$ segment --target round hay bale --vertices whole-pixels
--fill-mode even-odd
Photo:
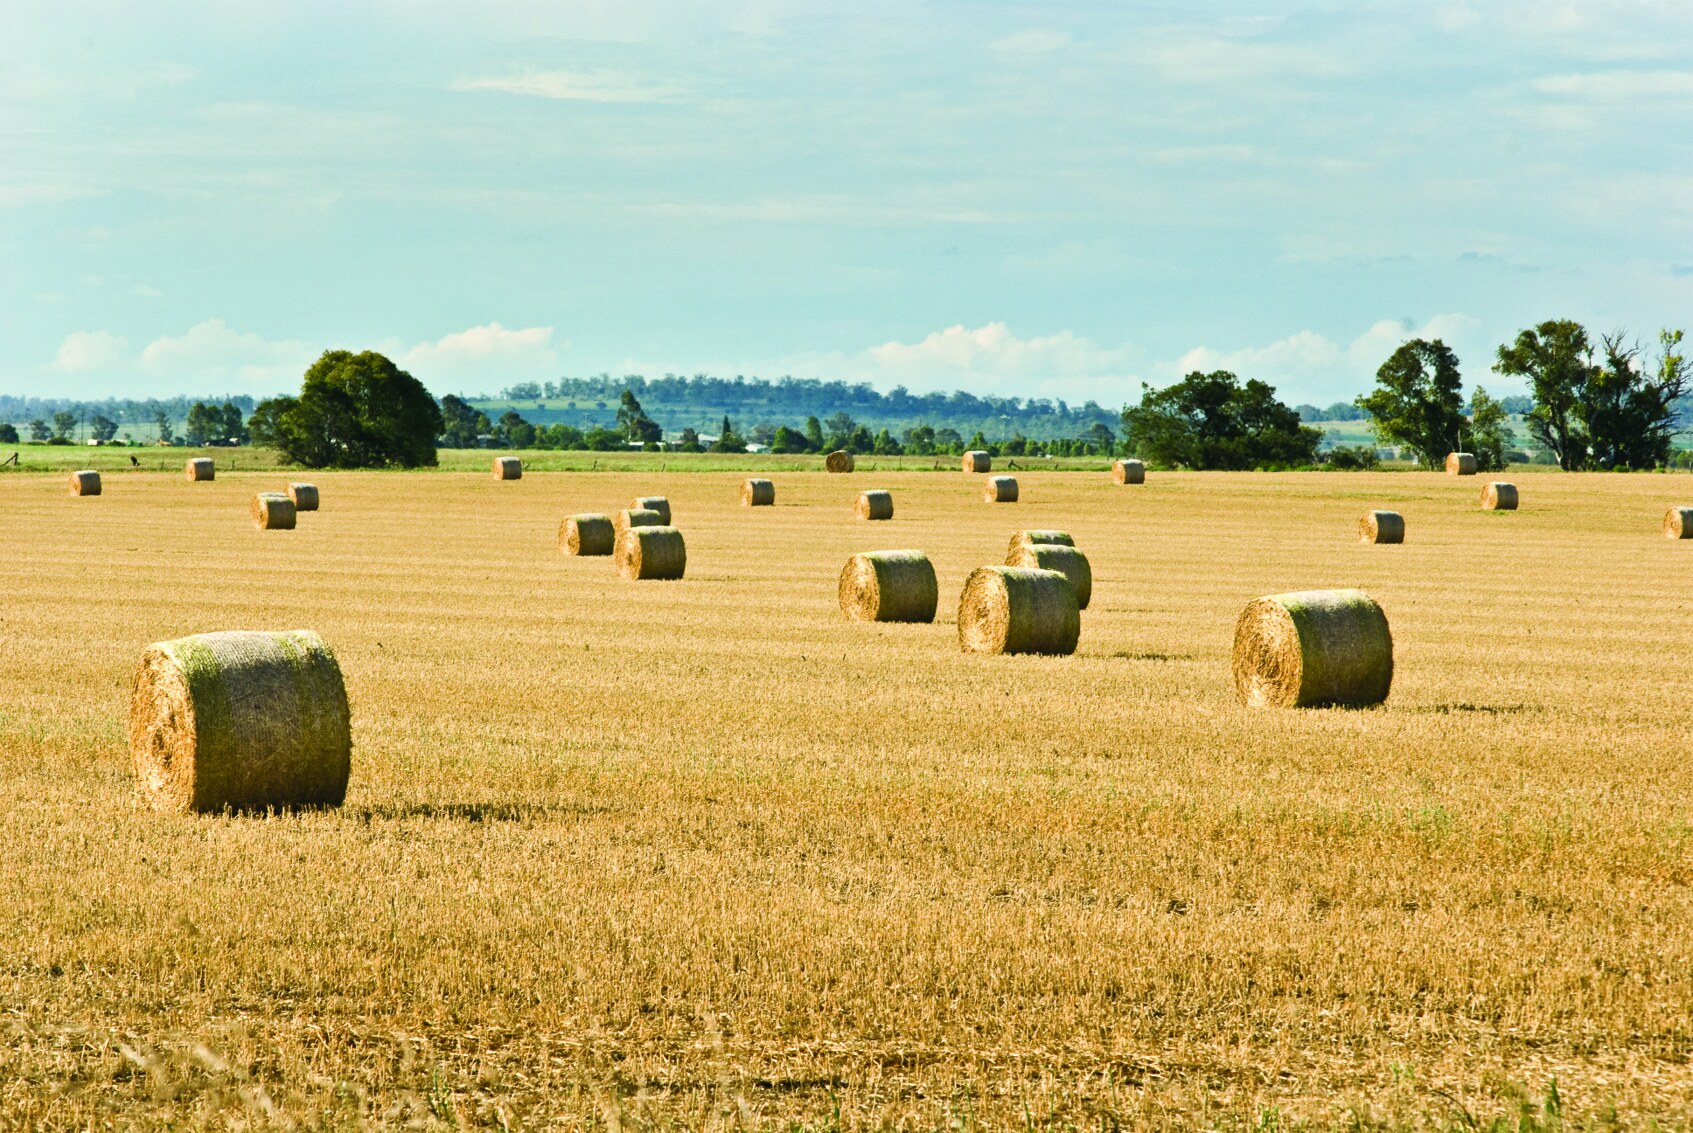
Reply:
[[[1480,501],[1482,510],[1516,510],[1518,506],[1518,493],[1515,485],[1507,482],[1489,482],[1482,491]]]
[[[507,456],[494,458],[492,465],[492,475],[497,480],[518,480],[522,478],[522,463],[520,458]]]
[[[1036,544],[1050,544],[1066,546],[1074,546],[1074,541],[1069,533],[1057,530],[1024,530],[1013,535],[1008,548],[1008,554],[1014,553],[1020,548]]]
[[[658,496],[636,497],[630,504],[630,510],[645,510],[657,513],[660,517],[660,525],[667,526],[671,525],[671,509],[666,497]]]
[[[574,556],[607,556],[613,553],[617,533],[612,518],[606,515],[588,513],[568,517],[561,523],[558,539],[559,550]]]
[[[855,511],[858,518],[865,520],[891,520],[894,510],[891,492],[884,490],[865,490],[858,495],[855,505]]]
[[[1475,475],[1477,470],[1475,455],[1469,453],[1453,452],[1447,455],[1445,469],[1447,473],[1453,475]]]
[[[1359,522],[1360,542],[1375,544],[1402,544],[1404,539],[1404,519],[1398,512],[1379,510],[1373,510],[1366,513]]]
[[[682,534],[677,528],[669,526],[638,526],[629,528],[618,535],[615,546],[615,559],[618,575],[627,580],[670,580],[683,578],[686,562],[685,544]]]
[[[201,457],[188,460],[185,466],[185,478],[191,482],[213,481],[215,477],[215,465],[213,459]]]
[[[984,485],[983,499],[987,502],[1016,502],[1018,498],[1018,483],[1014,477],[1006,476],[995,476],[988,478]]]
[[[843,615],[852,620],[931,623],[934,619],[938,603],[938,584],[932,564],[923,551],[897,550],[855,554],[845,564],[838,583],[838,599]]]
[[[1693,538],[1693,507],[1671,507],[1665,514],[1662,525],[1663,534],[1670,539],[1684,539]]]
[[[613,516],[614,534],[619,537],[626,531],[634,527],[665,526],[657,512],[646,509],[626,509]]]
[[[1238,619],[1233,649],[1233,673],[1239,698],[1248,706],[1303,707],[1325,705],[1365,706],[1379,704],[1388,697],[1393,671],[1393,645],[1386,617],[1377,603],[1361,590],[1302,591],[1260,598],[1248,604]]]
[[[962,459],[962,467],[964,472],[969,473],[984,474],[991,471],[991,456],[988,452],[980,450],[972,450],[964,453]]]
[[[349,707],[341,671],[332,652],[315,632],[299,630],[288,632],[216,632],[152,644],[143,651],[133,684],[127,728],[138,793],[145,806],[161,812],[211,812],[271,807],[338,806],[344,801],[350,772],[351,741]]]
[[[828,453],[825,459],[825,469],[831,473],[851,473],[854,468],[854,459],[851,453],[841,450]]]
[[[775,491],[773,482],[767,479],[752,478],[744,481],[741,491],[741,502],[743,506],[773,506],[775,499]]]
[[[1091,566],[1085,554],[1072,546],[1044,543],[1011,547],[1006,559],[1006,566],[1033,568],[1056,571],[1068,578],[1075,592],[1078,610],[1085,610],[1090,603],[1092,582]]]
[[[296,506],[285,494],[278,492],[261,492],[254,497],[251,507],[251,514],[256,527],[267,530],[292,529],[296,527]]]
[[[1112,469],[1112,475],[1114,482],[1118,484],[1133,485],[1143,484],[1145,479],[1145,468],[1142,461],[1133,459],[1121,459],[1113,462]]]
[[[296,512],[315,511],[319,509],[319,494],[318,489],[315,485],[307,483],[291,483],[287,490],[287,496],[294,503]]]
[[[102,492],[102,483],[100,473],[95,470],[81,470],[72,472],[69,476],[69,485],[71,493],[76,496],[99,496]]]
[[[1077,597],[1068,577],[1056,571],[1011,566],[988,566],[971,572],[961,594],[957,621],[960,646],[965,652],[1073,654],[1079,638],[1080,624]]]

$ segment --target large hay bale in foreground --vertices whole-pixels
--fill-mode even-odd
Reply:
[[[960,598],[957,621],[960,646],[965,652],[1073,654],[1081,631],[1077,595],[1067,576],[1056,571],[1011,566],[990,566],[976,569],[967,579]]]
[[[744,481],[741,491],[741,502],[743,506],[773,506],[775,499],[775,491],[773,482],[767,479],[751,478]]]
[[[1073,546],[1045,543],[1035,543],[1022,546],[1013,546],[1008,552],[1005,565],[1057,571],[1068,578],[1075,592],[1078,610],[1085,610],[1090,603],[1092,583],[1091,566],[1085,554]]]
[[[504,481],[509,480],[518,480],[522,478],[522,462],[520,458],[507,456],[494,458],[492,465],[493,478]]]
[[[1142,461],[1134,459],[1121,459],[1113,462],[1112,469],[1112,475],[1114,482],[1118,484],[1133,485],[1145,483],[1145,468]]]
[[[838,585],[838,600],[843,613],[848,619],[890,622],[933,622],[938,604],[938,584],[932,564],[924,552],[913,550],[896,550],[855,554],[844,566]]]
[[[78,496],[99,496],[102,492],[101,474],[95,470],[80,470],[70,473],[68,481],[71,494]]]
[[[825,469],[831,473],[849,473],[853,471],[855,462],[852,454],[843,450],[828,453],[825,459]]]
[[[891,492],[884,490],[867,490],[860,493],[855,504],[855,512],[858,518],[865,520],[891,520],[894,510]]]
[[[1401,544],[1404,539],[1404,521],[1400,513],[1382,510],[1373,510],[1365,513],[1359,524],[1360,542],[1375,544]]]
[[[1489,482],[1481,492],[1480,503],[1482,510],[1516,510],[1518,506],[1518,493],[1515,485],[1507,482]]]
[[[1057,530],[1024,530],[1014,534],[1008,548],[1008,553],[1014,553],[1020,548],[1037,544],[1049,544],[1067,546],[1074,546],[1074,540],[1069,533]]]
[[[314,511],[319,510],[319,491],[315,485],[307,483],[291,483],[287,490],[287,496],[294,504],[297,512]]]
[[[1684,539],[1693,538],[1693,507],[1671,507],[1665,514],[1662,525],[1662,531],[1666,538],[1675,539]]]
[[[1233,649],[1233,674],[1240,699],[1248,706],[1306,707],[1324,705],[1370,706],[1383,702],[1389,694],[1393,671],[1393,645],[1387,621],[1379,605],[1360,589],[1299,592],[1262,597],[1248,604],[1238,619]]]
[[[1452,475],[1475,475],[1477,470],[1476,459],[1472,453],[1451,452],[1446,459],[1445,471]]]
[[[156,811],[196,811],[342,804],[350,772],[351,743],[348,702],[342,675],[334,655],[315,632],[300,630],[288,632],[217,632],[152,644],[144,651],[132,686],[128,730],[138,792],[144,804]]]
[[[972,450],[964,453],[962,459],[962,467],[964,472],[969,473],[984,474],[991,471],[991,456],[988,452],[980,450]]]
[[[612,518],[602,514],[586,513],[568,517],[561,523],[558,539],[559,550],[574,556],[607,556],[613,554],[617,533]]]
[[[295,529],[297,517],[295,505],[285,494],[278,492],[261,492],[254,497],[251,507],[251,514],[256,527],[267,530]]]
[[[984,485],[984,492],[983,497],[986,502],[1016,502],[1018,498],[1018,483],[1014,477],[1006,476],[996,476],[988,478]]]
[[[637,527],[648,527],[665,526],[658,512],[647,509],[626,509],[617,513],[613,518],[614,534],[619,537],[627,530]]]
[[[614,551],[617,572],[622,578],[632,580],[668,580],[681,579],[685,573],[686,553],[683,535],[677,528],[669,526],[638,526],[629,528],[618,535]]]
[[[631,510],[645,510],[657,513],[660,517],[660,525],[669,526],[672,522],[671,509],[667,498],[662,496],[645,496],[635,498],[629,506]]]
[[[187,460],[185,467],[185,478],[191,482],[213,481],[215,477],[215,465],[213,459],[204,457]]]

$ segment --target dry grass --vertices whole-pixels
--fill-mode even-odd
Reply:
[[[1693,1120],[1693,693],[1675,634],[1693,606],[1693,559],[1656,524],[1682,493],[1670,477],[1545,475],[1510,523],[1477,510],[1473,482],[1425,475],[1160,475],[1128,494],[1101,475],[1030,474],[1019,512],[982,507],[972,478],[882,472],[902,501],[896,545],[923,548],[939,572],[940,618],[933,626],[846,622],[835,599],[840,563],[865,546],[851,482],[819,472],[783,476],[783,506],[752,524],[735,491],[745,474],[542,476],[532,492],[490,482],[485,463],[465,475],[322,474],[335,505],[285,540],[257,536],[241,506],[275,474],[132,474],[95,507],[68,498],[62,474],[7,477],[0,673],[0,940],[0,1126],[61,1128],[266,1127],[268,1106],[303,1127],[733,1126],[905,1127],[1076,1125],[1454,1127],[1516,1114],[1524,1085],[1541,1115],[1554,1078],[1569,1123],[1610,1110],[1628,1127]],[[208,630],[310,625],[336,646],[353,706],[353,779],[342,811],[263,818],[162,817],[136,808],[123,726],[131,669],[145,643]],[[1374,710],[1249,710],[1236,704],[1228,657],[1239,610],[1264,593],[1359,585],[1383,604],[1398,646],[1392,699]],[[1074,657],[959,655],[953,602],[968,570],[1000,559],[1013,526],[1068,529],[1090,555],[1096,592]],[[687,579],[631,589],[601,562],[556,554],[557,519],[653,488],[689,517]],[[1399,509],[1417,537],[1388,556],[1353,536],[1362,506]]]

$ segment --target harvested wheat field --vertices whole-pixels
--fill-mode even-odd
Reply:
[[[881,470],[902,514],[891,538],[853,520],[854,483],[821,471],[782,474],[782,507],[751,521],[733,473],[531,473],[534,484],[503,485],[475,472],[314,474],[336,505],[283,539],[254,530],[244,507],[275,473],[122,472],[97,508],[70,499],[62,473],[0,475],[8,554],[0,557],[0,860],[0,1126],[56,1128],[883,1128],[1388,1128],[1551,1127],[1686,1127],[1693,1115],[1693,675],[1678,659],[1693,600],[1693,556],[1658,523],[1685,494],[1675,476],[1535,475],[1532,508],[1505,518],[1478,510],[1473,482],[1439,474],[1160,474],[1130,494],[1099,473],[1016,472],[1027,489],[1017,510],[982,507],[978,478]],[[352,776],[340,810],[251,816],[157,815],[138,806],[124,727],[135,666],[147,644],[211,631],[300,629],[334,646],[352,708]],[[1372,710],[1247,708],[1238,702],[1230,662],[1237,617],[1256,597],[1338,587],[1363,589],[1384,609],[1394,640],[1392,696]],[[1073,657],[961,654],[954,622],[962,582],[1022,528],[1067,530],[1091,561],[1094,591]],[[687,577],[633,589],[602,562],[557,554],[559,515],[603,511],[639,492],[662,492],[687,520]],[[923,550],[935,564],[941,601],[933,625],[847,621],[837,603],[842,562],[887,545]],[[1367,507],[1401,512],[1417,537],[1389,555],[1346,536]]]

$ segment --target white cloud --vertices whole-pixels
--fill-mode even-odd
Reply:
[[[989,45],[989,51],[1004,56],[1034,56],[1050,54],[1066,47],[1071,43],[1071,36],[1063,31],[1037,29],[1018,32],[1001,37]]]
[[[1533,86],[1542,93],[1598,101],[1611,102],[1693,95],[1693,72],[1670,70],[1618,71],[1568,74],[1544,77],[1534,81]]]
[[[124,339],[106,331],[72,332],[62,342],[51,365],[53,369],[64,373],[75,374],[110,368],[121,362],[126,344]]]
[[[141,367],[155,375],[169,375],[177,386],[193,381],[209,384],[233,381],[270,390],[284,388],[295,383],[319,351],[301,341],[270,341],[256,334],[235,331],[219,319],[210,319],[197,324],[181,335],[157,338],[140,352]]]
[[[558,357],[552,342],[554,330],[549,326],[509,330],[496,321],[446,335],[435,342],[416,345],[396,359],[399,365],[438,392],[447,384],[458,381],[498,381],[502,384],[515,380],[554,377],[557,371]]]
[[[682,101],[689,93],[681,86],[613,72],[586,72],[548,71],[509,76],[462,79],[453,82],[451,89],[460,92],[491,91],[560,100],[612,103],[649,103]]]

